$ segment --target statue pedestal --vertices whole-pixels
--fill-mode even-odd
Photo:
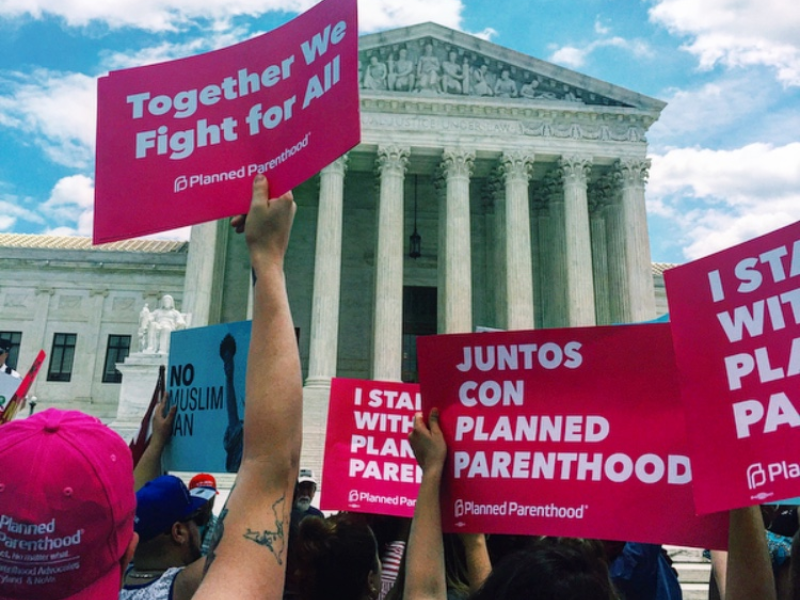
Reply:
[[[164,354],[138,352],[128,356],[123,363],[117,365],[117,369],[123,374],[120,390],[120,395],[116,419],[109,426],[119,433],[126,441],[130,441],[137,433],[156,386],[160,365],[167,365],[168,355]]]

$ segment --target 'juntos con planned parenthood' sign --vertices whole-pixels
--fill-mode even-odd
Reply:
[[[668,324],[641,325],[435,336],[419,338],[418,349],[422,403],[426,411],[435,406],[441,408],[440,422],[449,446],[442,498],[443,524],[448,531],[555,535],[724,548],[727,543],[727,516],[696,517],[692,497],[693,475]]]

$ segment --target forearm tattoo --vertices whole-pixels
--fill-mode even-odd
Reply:
[[[283,496],[272,504],[272,509],[275,520],[275,530],[253,531],[249,527],[243,537],[269,549],[276,559],[278,565],[282,565],[286,541],[284,533],[285,513],[285,496]]]

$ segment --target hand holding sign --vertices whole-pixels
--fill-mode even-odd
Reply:
[[[257,175],[254,180],[251,206],[248,216],[234,217],[230,224],[240,232],[243,226],[254,269],[262,263],[268,264],[275,261],[275,266],[282,268],[289,240],[289,235],[296,208],[291,191],[279,197],[270,199],[267,179],[262,175]]]
[[[429,425],[426,425],[423,413],[417,413],[414,418],[414,428],[409,437],[410,442],[417,460],[424,473],[435,471],[442,472],[447,453],[447,446],[439,424],[439,412],[437,408],[432,408],[429,415]]]

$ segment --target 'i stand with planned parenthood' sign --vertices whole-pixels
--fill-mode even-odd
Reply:
[[[665,272],[675,347],[695,471],[695,499],[698,512],[709,512],[781,500],[800,494],[800,460],[797,450],[800,439],[800,392],[798,385],[800,370],[800,222],[716,254]]]

